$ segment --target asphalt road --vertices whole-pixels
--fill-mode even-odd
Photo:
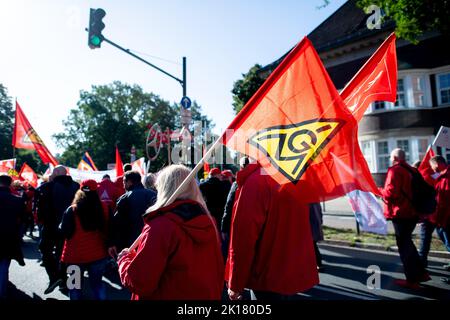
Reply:
[[[397,253],[379,252],[353,248],[347,248],[328,245],[319,245],[322,253],[324,262],[324,272],[320,273],[320,284],[308,291],[297,295],[298,299],[313,300],[377,300],[381,299],[396,300],[423,299],[450,300],[450,286],[440,281],[440,277],[450,277],[450,272],[443,270],[442,265],[449,262],[442,259],[430,258],[429,269],[432,280],[423,284],[420,289],[412,290],[402,288],[394,285],[393,280],[398,279],[404,279],[400,260]],[[20,267],[15,261],[11,262],[9,295],[12,300],[67,300],[69,296],[58,289],[48,295],[43,295],[47,285],[47,278],[44,268],[40,266],[40,255],[38,251],[36,242],[25,237],[23,249],[25,257],[26,267]],[[128,292],[121,287],[117,278],[109,276],[110,280],[104,278],[107,290],[107,298],[111,300],[128,300],[130,296]],[[376,265],[380,268],[380,289],[370,289],[367,285],[367,280],[373,273],[367,274],[367,266]],[[86,289],[87,298],[90,294]]]

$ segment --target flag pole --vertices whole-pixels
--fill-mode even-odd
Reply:
[[[14,138],[15,138],[16,123],[17,121],[16,117],[17,113],[17,97],[15,97],[15,115],[14,119],[15,121],[13,131],[13,154],[12,158],[14,159],[16,156],[16,150]],[[15,166],[16,164],[14,161],[14,169],[15,171]]]
[[[436,136],[433,141],[431,146],[434,146],[437,140],[437,139],[441,133],[444,127],[445,126],[441,126],[437,134],[436,135]]]
[[[223,135],[218,139],[217,139],[211,147],[205,154],[203,157],[196,165],[172,195],[167,202],[170,203],[174,201],[188,184],[192,178],[196,175],[203,165],[206,159],[207,159],[211,156],[212,152],[216,149],[222,140],[223,136]],[[142,233],[133,243],[129,248],[128,250],[131,251],[137,248],[140,243],[142,235]]]

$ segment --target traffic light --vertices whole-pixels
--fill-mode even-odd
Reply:
[[[89,29],[88,32],[88,44],[91,49],[100,48],[101,46],[101,42],[105,39],[101,33],[105,26],[102,20],[106,14],[104,10],[100,8],[97,9],[90,9]]]

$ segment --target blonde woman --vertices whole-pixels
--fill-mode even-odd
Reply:
[[[119,270],[122,284],[133,293],[132,299],[137,300],[147,299],[156,300],[220,300],[223,286],[223,261],[220,248],[220,242],[214,222],[208,211],[199,189],[193,178],[174,202],[168,202],[170,198],[188,175],[189,169],[181,165],[172,165],[162,170],[159,174],[156,182],[157,200],[155,204],[148,209],[144,217],[145,225],[142,232],[140,244],[136,252],[125,249],[120,253],[118,258]]]

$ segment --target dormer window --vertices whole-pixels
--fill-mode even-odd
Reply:
[[[449,104],[450,102],[450,73],[447,73],[443,74],[438,74],[437,77],[438,94],[439,104]]]

